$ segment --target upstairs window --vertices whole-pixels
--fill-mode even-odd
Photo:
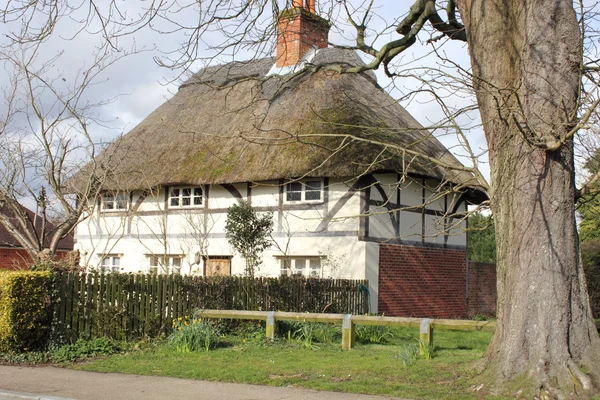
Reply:
[[[171,188],[169,194],[169,206],[172,208],[193,207],[197,207],[202,205],[203,197],[203,191],[201,187],[184,187],[182,188]]]
[[[101,209],[104,211],[123,211],[127,209],[128,197],[126,193],[120,193],[114,194],[111,193],[102,195],[101,200]]]
[[[317,202],[322,201],[322,197],[323,183],[321,179],[311,179],[302,181],[290,182],[285,185],[285,198],[286,202]]]
[[[121,272],[121,256],[113,254],[107,254],[102,257],[101,262],[101,272],[105,273],[114,272]]]

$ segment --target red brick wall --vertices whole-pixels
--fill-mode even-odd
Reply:
[[[469,290],[468,309],[469,315],[481,314],[491,316],[495,315],[496,309],[497,294],[496,279],[496,268],[495,264],[473,262],[469,262]]]
[[[32,263],[31,259],[26,251],[22,249],[8,248],[0,248],[0,270],[11,270],[28,269]],[[60,249],[57,253],[56,258],[60,259],[69,253],[66,251],[60,251]]]
[[[0,248],[0,269],[16,270],[21,269],[27,269],[31,263],[31,259],[26,251],[21,249],[7,248]]]
[[[466,296],[466,251],[387,244],[380,244],[379,257],[379,279],[378,312],[393,316],[399,316],[451,318],[461,318],[467,315]]]

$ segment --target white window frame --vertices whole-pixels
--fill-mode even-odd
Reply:
[[[149,254],[145,256],[148,258],[149,265],[148,268],[148,273],[153,274],[181,274],[182,267],[185,256],[180,254],[176,254],[158,255]],[[165,257],[168,260],[165,263]]]
[[[284,203],[322,203],[324,200],[324,183],[322,178],[305,178],[307,179],[289,181],[285,183],[284,188]],[[307,193],[316,193],[319,192],[319,199],[307,199]],[[300,199],[295,199],[289,200],[288,197],[290,193],[300,193]],[[312,188],[308,184],[313,184],[318,182],[319,186],[319,190],[309,190]],[[299,187],[299,190],[291,190],[292,186]]]
[[[120,192],[118,193],[105,193],[101,195],[100,207],[102,212],[112,212],[127,211],[129,203],[129,197],[128,193],[124,192]],[[107,206],[111,203],[111,207]]]
[[[299,275],[306,277],[318,278],[322,278],[322,268],[323,256],[313,256],[292,255],[288,256],[278,256],[280,264],[280,275],[284,276]]]
[[[102,254],[104,255],[99,255],[100,259],[100,271],[103,273],[113,273],[120,272],[124,269],[121,264],[122,256],[121,254]]]
[[[202,207],[205,201],[204,196],[205,190],[204,186],[178,186],[176,187],[169,187],[168,203],[168,208],[175,209],[185,209]],[[189,195],[184,195],[185,190],[190,190]],[[185,199],[189,199],[189,204],[184,205]],[[176,200],[178,204],[173,205],[174,200]],[[201,194],[197,194],[197,190],[199,190]],[[196,203],[196,199],[199,199],[199,203]],[[177,195],[173,196],[176,191]]]

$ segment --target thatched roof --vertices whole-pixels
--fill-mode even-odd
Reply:
[[[216,184],[302,177],[352,177],[375,171],[401,171],[470,185],[475,183],[471,174],[441,167],[433,162],[400,153],[399,147],[422,153],[455,168],[463,167],[455,157],[390,96],[379,87],[373,73],[343,74],[324,70],[284,76],[266,75],[274,63],[274,57],[245,62],[237,62],[203,69],[181,85],[176,95],[158,108],[137,126],[108,148],[98,159],[112,168],[110,181],[106,183],[105,188],[127,190],[178,184]],[[355,52],[337,49],[322,49],[316,54],[313,64],[342,63],[354,66],[363,63]],[[391,146],[386,148],[376,143],[386,143]]]

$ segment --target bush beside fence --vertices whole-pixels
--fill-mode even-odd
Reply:
[[[71,343],[80,338],[110,337],[121,340],[128,340],[144,337],[153,337],[169,333],[173,319],[189,315],[196,309],[214,309],[344,313],[362,314],[368,312],[368,284],[366,280],[339,280],[292,277],[272,278],[222,277],[196,277],[173,275],[140,275],[85,273],[56,273],[53,294],[53,307],[52,340],[57,343],[65,342]]]
[[[0,352],[9,351],[25,351],[34,349],[42,345],[47,338],[50,316],[49,312],[50,300],[50,291],[52,276],[50,271],[0,271]]]

